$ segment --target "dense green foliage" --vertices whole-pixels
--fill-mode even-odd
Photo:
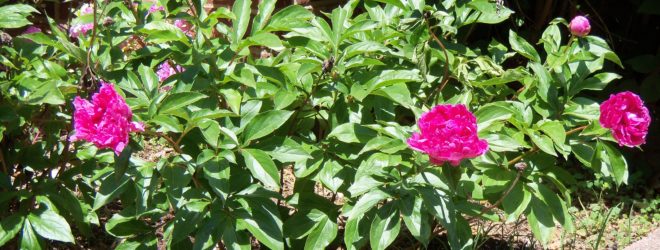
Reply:
[[[567,186],[574,180],[564,162],[575,161],[618,186],[628,180],[627,165],[608,131],[598,125],[599,103],[581,94],[585,90],[601,90],[620,75],[602,71],[604,63],[622,64],[603,39],[595,36],[571,37],[563,18],[550,22],[538,41],[528,41],[511,29],[507,41],[492,40],[482,44],[463,44],[456,39],[473,23],[494,24],[507,20],[513,11],[488,0],[451,1],[428,5],[422,0],[352,1],[322,17],[296,5],[274,12],[275,0],[261,1],[255,16],[251,16],[251,0],[236,1],[231,9],[219,8],[208,14],[202,7],[205,1],[160,0],[166,10],[147,14],[151,3],[143,2],[135,8],[120,1],[97,1],[93,14],[76,17],[72,22],[99,24],[86,35],[72,39],[50,18],[50,30],[19,36],[0,49],[0,60],[5,70],[0,72],[1,208],[0,245],[11,244],[30,249],[47,248],[51,241],[69,242],[96,237],[96,226],[119,240],[118,249],[153,248],[162,243],[172,248],[210,249],[220,242],[225,248],[251,248],[251,236],[270,249],[296,248],[317,249],[342,244],[348,249],[385,249],[404,231],[426,246],[432,237],[445,230],[451,249],[463,249],[473,244],[469,220],[513,221],[524,215],[537,239],[547,243],[557,223],[570,232],[574,226],[568,211],[572,197]],[[480,137],[487,140],[491,149],[483,156],[462,162],[459,167],[431,165],[427,156],[411,150],[405,142],[416,129],[415,120],[429,108],[442,103],[465,103],[477,116]],[[133,110],[134,119],[146,123],[146,131],[132,136],[130,145],[120,155],[80,142],[70,143],[74,97],[93,95],[100,81],[113,82]],[[1,7],[0,28],[17,28],[30,24],[26,17],[37,12],[30,6],[17,4]],[[165,60],[186,68],[161,83],[154,70]],[[182,18],[193,24],[194,35],[190,37],[171,23]]]

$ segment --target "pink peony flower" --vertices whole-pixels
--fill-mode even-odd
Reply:
[[[187,21],[182,19],[178,19],[174,21],[174,25],[180,29],[182,31],[188,36],[192,36],[194,35],[194,31],[191,24]]]
[[[98,93],[93,94],[91,102],[80,97],[76,97],[73,103],[75,109],[74,114],[74,135],[71,137],[71,141],[77,141],[84,140],[92,143],[101,149],[108,148],[113,149],[118,156],[121,153],[128,142],[128,136],[130,132],[144,131],[144,124],[132,121],[132,111],[121,96],[117,93],[111,84],[102,82]]]
[[[23,35],[35,33],[41,32],[42,31],[39,27],[35,26],[30,26],[21,34]]]
[[[586,17],[582,16],[575,16],[571,21],[569,25],[569,28],[572,34],[579,37],[583,37],[589,34],[591,30],[590,22],[589,21]]]
[[[184,71],[183,67],[179,65],[176,65],[176,67],[172,67],[169,62],[170,61],[166,61],[161,64],[160,65],[156,73],[158,75],[160,82],[162,82],[171,76],[179,72],[179,73]]]
[[[600,116],[599,121],[602,126],[611,130],[614,138],[618,141],[619,145],[631,147],[640,145],[645,143],[645,138],[647,134],[651,119],[648,110],[639,96],[629,91],[611,95],[609,99],[602,103],[600,107]]]
[[[410,147],[418,151],[428,154],[432,163],[440,165],[447,161],[454,166],[458,166],[463,159],[476,157],[485,153],[488,149],[488,143],[484,140],[480,140],[477,135],[477,128],[476,117],[467,109],[465,105],[460,104],[456,105],[444,104],[435,107],[422,115],[418,122],[420,133],[413,133],[412,137],[407,141]]]

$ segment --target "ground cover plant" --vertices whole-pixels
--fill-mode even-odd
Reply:
[[[4,69],[0,73],[0,148],[1,180],[0,245],[32,249],[81,244],[94,247],[198,249],[267,247],[272,249],[337,247],[385,249],[404,233],[415,239],[417,247],[425,247],[439,234],[445,235],[449,249],[478,247],[471,221],[513,223],[523,216],[534,237],[544,245],[551,241],[558,224],[569,233],[577,230],[570,213],[574,165],[588,170],[590,179],[598,178],[619,187],[628,181],[628,165],[619,148],[644,145],[651,117],[641,98],[628,90],[598,101],[583,92],[601,90],[621,77],[603,69],[603,64],[623,65],[604,39],[590,35],[590,20],[582,16],[550,21],[538,41],[529,41],[511,29],[506,40],[491,39],[480,44],[465,44],[459,39],[471,24],[500,24],[514,13],[499,1],[351,1],[327,13],[318,14],[296,4],[274,12],[275,1],[260,1],[254,14],[251,0],[236,1],[231,8],[203,9],[205,1],[172,0],[130,2],[110,0],[80,4],[71,22],[61,25],[28,4],[11,3],[0,8],[0,29],[20,31],[15,37],[3,32],[0,60]],[[31,18],[41,15],[48,27],[31,27]]]

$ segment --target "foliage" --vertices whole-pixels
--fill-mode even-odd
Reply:
[[[513,221],[525,215],[535,236],[544,243],[550,239],[557,223],[570,231],[574,226],[569,211],[571,177],[563,162],[576,159],[587,168],[618,185],[627,182],[627,165],[608,131],[598,124],[599,104],[582,93],[586,90],[599,91],[620,76],[602,70],[605,61],[622,64],[603,39],[595,36],[570,37],[563,18],[550,22],[539,41],[529,41],[511,29],[507,41],[490,40],[487,44],[461,44],[457,38],[472,24],[497,24],[507,19],[513,11],[486,0],[445,2],[427,5],[423,0],[399,1],[351,1],[322,17],[296,5],[274,12],[275,0],[260,1],[255,17],[251,17],[251,0],[237,0],[231,9],[219,8],[209,13],[202,8],[205,1],[161,0],[127,7],[123,1],[97,1],[92,14],[78,15],[73,24],[96,23],[87,34],[72,38],[49,18],[50,31],[19,36],[1,49],[0,60],[5,70],[0,73],[0,115],[2,180],[0,245],[13,243],[29,249],[47,248],[48,240],[73,243],[78,237],[93,238],[93,228],[103,226],[106,233],[118,239],[121,250],[166,244],[171,248],[209,249],[221,242],[225,248],[250,248],[251,237],[271,249],[296,248],[316,249],[343,243],[348,249],[387,248],[406,230],[425,247],[432,236],[444,229],[452,249],[462,249],[473,244],[470,220]],[[461,162],[460,167],[430,165],[428,156],[410,150],[405,142],[416,129],[414,120],[433,106],[445,103],[466,105],[477,116],[479,136],[487,140],[490,149],[485,155]],[[84,142],[71,142],[74,97],[93,95],[101,80],[114,83],[133,111],[134,119],[145,123],[145,132],[132,136],[130,144],[118,155]],[[28,25],[26,17],[33,10],[22,5],[11,5],[17,10],[0,27],[12,28]],[[155,68],[166,61],[185,68],[160,83]],[[154,142],[171,150],[154,157],[143,154]],[[285,193],[285,176],[292,171],[296,184]],[[187,20],[193,32],[181,31],[173,20]],[[162,4],[165,10],[148,13],[152,4]],[[333,194],[327,198],[319,193],[319,186]],[[110,215],[104,212],[118,204],[122,207]]]

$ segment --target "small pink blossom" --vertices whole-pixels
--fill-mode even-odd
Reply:
[[[582,16],[575,16],[571,21],[569,25],[569,28],[572,34],[579,37],[583,37],[589,34],[591,30],[590,22],[589,21],[586,17]]]
[[[439,165],[449,161],[453,166],[458,166],[463,159],[476,157],[485,153],[488,149],[488,143],[484,140],[480,140],[477,135],[477,128],[476,117],[462,104],[453,105],[449,104],[443,104],[435,107],[422,115],[418,122],[420,133],[413,133],[412,137],[407,140],[410,147],[418,151],[428,154],[432,163]]]
[[[151,13],[161,11],[165,11],[164,6],[161,6],[157,4],[152,4],[154,5],[151,5],[148,11],[148,13]]]
[[[162,82],[171,76],[179,72],[179,73],[184,71],[183,67],[179,65],[176,65],[176,67],[172,67],[169,62],[170,61],[166,61],[161,64],[160,65],[156,73],[158,75],[160,82]]]
[[[609,99],[602,103],[600,107],[600,116],[599,121],[602,126],[611,130],[613,136],[622,147],[624,145],[629,147],[638,146],[644,144],[651,118],[648,110],[639,96],[629,91],[611,95]]]
[[[78,37],[82,35],[86,35],[90,30],[93,30],[94,26],[94,24],[92,23],[88,23],[86,24],[78,24],[72,25],[70,29],[69,28],[69,33],[70,37],[74,37],[72,38]]]
[[[194,35],[194,31],[192,25],[187,21],[182,19],[178,19],[174,21],[174,25],[180,29],[182,31],[188,36],[190,37]]]
[[[77,96],[73,102],[75,110],[74,113],[74,134],[71,138],[71,141],[77,141],[84,140],[92,143],[101,149],[108,148],[112,149],[118,155],[122,152],[128,142],[128,137],[130,132],[139,132],[144,131],[144,124],[132,121],[132,111],[121,96],[115,90],[111,84],[102,82],[98,93],[93,94],[91,102]]]
[[[88,3],[84,3],[80,8],[80,15],[83,15],[92,14],[94,11],[93,5],[92,5]]]

